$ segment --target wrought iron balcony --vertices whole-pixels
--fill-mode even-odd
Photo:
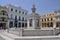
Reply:
[[[7,18],[9,16],[5,15],[0,15],[0,17],[4,17]]]
[[[8,21],[5,19],[0,19],[0,23],[6,23]]]

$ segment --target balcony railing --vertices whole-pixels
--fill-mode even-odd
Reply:
[[[8,21],[6,20],[1,20],[0,18],[0,23],[6,23]]]
[[[0,15],[0,17],[8,18],[7,17],[9,16],[5,15]]]

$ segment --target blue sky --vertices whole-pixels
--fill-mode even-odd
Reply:
[[[19,6],[23,8],[24,9],[28,10],[29,13],[31,13],[31,8],[33,3],[35,3],[36,7],[36,12],[40,14],[45,13],[51,12],[51,11],[55,10],[59,10],[60,8],[60,0],[0,0],[0,5],[5,5],[9,4]]]

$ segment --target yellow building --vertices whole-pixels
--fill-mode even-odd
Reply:
[[[43,28],[56,28],[56,16],[55,18],[56,13],[52,12],[48,13],[40,15],[40,27]]]
[[[8,15],[7,11],[8,11],[6,7],[4,7],[0,6],[0,29],[3,28],[3,29],[6,28],[7,21]]]

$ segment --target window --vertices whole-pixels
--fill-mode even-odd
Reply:
[[[24,23],[22,23],[22,27],[24,27]]]
[[[43,18],[42,21],[43,23]]]
[[[21,13],[24,14],[24,12]]]
[[[5,10],[2,10],[1,11],[3,14],[4,16],[6,12],[7,13]]]
[[[32,19],[30,19],[29,24],[30,27],[32,27]]]
[[[51,22],[53,20],[51,17]]]
[[[47,18],[47,21],[49,21],[49,18]]]
[[[13,11],[13,8],[11,8],[11,11]]]
[[[11,20],[9,23],[9,27],[12,28],[13,26],[13,22]]]
[[[51,27],[53,27],[53,23],[51,21],[50,26]]]
[[[2,21],[4,21],[4,18],[2,18]]]
[[[27,12],[24,14],[27,15]]]
[[[21,17],[19,15],[19,20],[21,20]]]
[[[21,11],[18,12],[21,13]]]
[[[25,23],[25,27],[27,27],[27,23]]]
[[[36,23],[39,28],[39,19],[36,19]]]
[[[24,21],[24,17],[22,17],[22,21]]]
[[[19,21],[19,27],[21,27],[21,23]]]
[[[17,10],[14,11],[17,12]]]
[[[45,20],[46,22],[46,19]]]
[[[5,13],[2,14],[5,15]]]
[[[17,16],[15,14],[15,20],[17,20]]]

